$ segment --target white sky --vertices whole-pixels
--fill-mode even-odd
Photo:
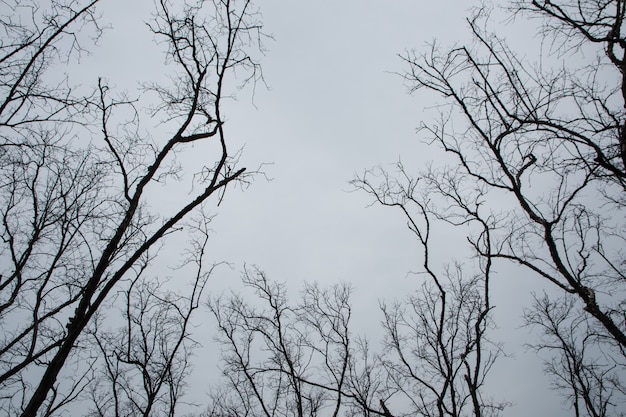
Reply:
[[[241,165],[253,169],[262,163],[273,163],[264,169],[272,181],[267,182],[260,177],[247,191],[230,190],[215,219],[212,258],[232,262],[235,270],[224,269],[214,287],[222,289],[238,280],[243,263],[258,265],[272,279],[285,282],[296,292],[303,280],[333,283],[343,280],[354,284],[356,328],[363,329],[379,322],[383,315],[374,313],[380,299],[399,297],[418,287],[417,278],[407,274],[420,268],[419,251],[399,212],[378,207],[365,208],[370,201],[366,194],[350,192],[348,181],[368,167],[394,163],[400,156],[409,170],[418,171],[427,161],[439,158],[442,153],[423,144],[415,129],[423,119],[427,121],[436,114],[427,109],[435,103],[431,94],[408,95],[398,74],[405,68],[397,55],[409,49],[419,50],[436,37],[444,46],[469,41],[465,18],[477,1],[341,0],[296,1],[265,0],[256,2],[261,8],[266,32],[274,36],[262,61],[269,90],[257,85],[253,106],[250,91],[239,94],[239,101],[227,104],[227,132],[235,146],[245,146]],[[498,334],[512,358],[502,358],[491,376],[494,398],[513,402],[505,416],[562,415],[559,398],[548,390],[539,362],[531,360],[521,344],[528,338],[527,329],[519,329],[521,308],[539,282],[506,269],[495,278],[495,314],[500,326]],[[132,91],[138,81],[159,78],[160,55],[151,53],[151,35],[143,25],[153,4],[149,0],[106,0],[103,18],[113,24],[92,57],[84,58],[80,68],[86,84],[96,84],[98,75],[107,77],[111,84]],[[523,21],[521,27],[504,25],[513,43],[527,42],[532,29],[523,31]],[[206,368],[195,374],[193,383],[203,387]],[[207,353],[215,352],[210,343],[210,329],[204,329]],[[464,242],[447,242],[448,249]],[[173,203],[165,195],[161,204]]]

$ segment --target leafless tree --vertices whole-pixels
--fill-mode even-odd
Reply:
[[[149,324],[134,318],[155,303],[166,317],[183,321],[197,299],[192,295],[179,299],[188,306],[174,306],[158,289],[144,282],[142,277],[169,234],[180,230],[181,222],[211,198],[220,201],[228,184],[245,182],[249,172],[237,166],[238,154],[229,150],[222,108],[231,76],[237,72],[239,86],[262,76],[253,52],[259,50],[262,35],[258,15],[250,1],[199,1],[180,5],[160,0],[149,28],[167,49],[171,83],[147,85],[141,98],[157,97],[146,121],[137,101],[113,92],[104,79],[94,80],[95,88],[89,92],[71,85],[71,79],[57,80],[49,70],[57,62],[73,62],[102,32],[96,17],[97,0],[5,1],[0,23],[3,38],[0,48],[0,210],[1,214],[0,327],[0,410],[7,414],[29,416],[53,414],[82,394],[93,379],[96,356],[88,347],[103,306],[109,306],[118,290],[130,297],[151,294],[141,302],[132,299],[128,318],[135,327]],[[151,211],[149,194],[156,185],[171,184],[185,180],[194,194],[169,213]],[[177,161],[194,146],[206,152],[205,164],[195,173],[181,171]],[[159,131],[152,136],[144,132],[155,123],[161,123]],[[133,361],[133,347],[117,359]],[[180,376],[162,375],[162,380]],[[203,287],[198,281],[195,291]]]
[[[318,415],[325,399],[325,391],[303,382],[312,373],[313,359],[320,351],[330,354],[321,358],[323,366],[322,372],[331,377],[335,385],[341,385],[347,362],[345,351],[348,347],[346,330],[349,317],[349,307],[347,303],[348,290],[344,288],[331,300],[322,300],[316,288],[309,288],[308,300],[302,310],[289,305],[284,285],[268,281],[263,272],[256,269],[245,271],[244,284],[249,287],[263,304],[257,308],[252,301],[236,295],[228,299],[219,299],[211,302],[210,307],[218,322],[219,340],[223,347],[223,373],[228,379],[228,387],[236,393],[235,404],[240,404],[241,411],[235,415],[276,415],[291,416]],[[317,348],[310,340],[307,331],[311,325],[325,338],[321,348]],[[320,301],[333,307],[328,316],[317,314]],[[340,408],[341,398],[338,394],[336,408]],[[339,359],[335,363],[330,359]]]
[[[376,402],[383,382],[380,378],[382,369],[367,362],[371,357],[363,340],[353,339],[349,327],[351,315],[350,297],[351,289],[345,284],[323,289],[316,285],[306,284],[299,304],[289,304],[285,286],[269,281],[263,272],[256,269],[247,269],[243,279],[246,286],[253,291],[254,297],[245,298],[241,295],[215,299],[209,305],[218,322],[218,339],[222,346],[222,369],[226,383],[215,391],[214,400],[207,412],[209,416],[242,416],[246,415],[293,416],[385,415]]]
[[[477,234],[472,242],[476,251],[489,251],[491,243],[490,229],[480,215],[480,194],[470,203],[459,200],[456,209],[441,215],[429,202],[429,190],[418,187],[419,182],[412,179],[399,162],[393,175],[382,169],[369,170],[351,184],[371,195],[376,203],[399,209],[419,244],[421,268],[416,278],[422,281],[416,292],[406,298],[390,304],[382,302],[382,310],[384,314],[385,348],[382,359],[386,374],[388,398],[397,402],[410,404],[407,415],[440,416],[484,416],[497,415],[504,405],[492,401],[483,389],[484,382],[499,353],[499,347],[489,341],[487,334],[493,324],[489,292],[492,264],[489,258],[479,258],[474,272],[467,273],[468,265],[449,264],[449,259],[441,267],[434,257],[437,247],[432,241],[434,222],[474,228]],[[438,183],[436,192],[451,193],[449,198],[456,199],[451,184]]]
[[[249,298],[238,294],[213,300],[210,307],[218,322],[218,340],[222,346],[222,369],[225,381],[214,393],[211,407],[206,411],[208,416],[278,415],[283,416],[395,416],[416,415],[435,416],[495,415],[501,406],[484,399],[481,390],[486,374],[497,356],[497,347],[488,345],[485,334],[490,325],[488,300],[484,296],[486,289],[476,280],[467,280],[460,276],[453,283],[432,274],[433,281],[414,296],[390,306],[382,306],[385,318],[383,325],[387,336],[384,352],[371,352],[367,339],[354,337],[350,329],[351,308],[349,296],[350,288],[342,284],[324,290],[315,285],[306,284],[298,304],[289,304],[285,286],[269,281],[263,272],[256,269],[247,269],[244,274],[244,283],[255,295]]]
[[[102,320],[94,320],[95,325],[88,330],[97,347],[100,368],[86,392],[92,406],[92,416],[174,416],[183,391],[186,386],[185,378],[189,376],[191,352],[197,344],[191,334],[192,316],[200,306],[203,293],[208,280],[216,265],[206,268],[204,264],[209,236],[207,216],[199,216],[198,221],[190,226],[190,233],[198,232],[182,264],[175,269],[179,281],[186,273],[186,267],[191,268],[194,275],[189,292],[167,288],[167,283],[141,275],[134,278],[118,298],[123,298],[123,303],[119,303],[119,317],[110,313]],[[105,331],[100,328],[107,325],[109,329]]]
[[[549,376],[554,387],[566,400],[574,412],[575,416],[588,416],[599,417],[622,415],[621,411],[626,400],[626,388],[623,382],[623,371],[625,360],[622,352],[611,347],[611,343],[607,343],[607,336],[591,318],[579,306],[580,301],[571,295],[566,295],[556,300],[546,295],[536,298],[533,307],[529,308],[525,316],[526,324],[541,331],[541,341],[529,344],[533,350],[540,353],[546,351],[545,372]]]
[[[624,378],[626,279],[624,246],[626,233],[626,169],[625,165],[626,41],[623,34],[625,6],[624,1],[511,1],[512,16],[538,17],[541,55],[535,64],[511,51],[505,40],[486,30],[489,13],[482,8],[468,21],[474,43],[447,49],[433,43],[427,53],[407,53],[403,57],[408,69],[404,75],[411,92],[427,90],[443,98],[438,123],[421,125],[430,142],[445,151],[453,163],[440,169],[433,167],[417,175],[422,180],[417,189],[429,189],[428,200],[418,200],[425,207],[432,201],[437,203],[436,217],[443,219],[456,211],[475,212],[474,219],[489,237],[490,245],[480,244],[479,238],[469,240],[483,263],[515,263],[561,292],[568,301],[551,300],[538,303],[530,321],[545,330],[546,339],[536,345],[557,355],[550,374],[567,370],[566,381],[555,385],[571,395],[577,415],[603,415],[610,406],[623,407],[620,378]],[[598,352],[604,352],[597,366],[588,366]]]

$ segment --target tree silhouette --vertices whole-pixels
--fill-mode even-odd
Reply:
[[[73,85],[72,79],[56,81],[49,70],[57,63],[72,63],[102,33],[97,16],[98,1],[5,1],[2,19],[3,42],[0,48],[0,197],[2,276],[0,283],[0,407],[6,414],[29,416],[53,414],[80,395],[93,380],[93,371],[98,359],[98,348],[88,346],[94,335],[102,350],[108,350],[105,334],[98,334],[97,320],[119,292],[126,294],[127,305],[140,310],[157,308],[170,319],[184,324],[197,302],[197,294],[180,298],[181,305],[172,306],[153,285],[146,283],[144,275],[167,236],[181,229],[182,222],[209,200],[220,201],[228,184],[245,183],[252,173],[237,165],[238,154],[229,149],[222,106],[230,84],[242,85],[260,79],[260,67],[253,54],[259,50],[262,35],[258,15],[250,1],[197,1],[180,5],[164,0],[156,2],[156,12],[147,26],[166,49],[170,83],[145,84],[141,97],[155,98],[146,114],[136,101],[114,92],[102,77],[91,92]],[[194,191],[187,201],[180,201],[172,213],[160,213],[151,209],[149,194],[156,184],[172,184],[178,181]],[[207,153],[200,172],[180,172],[178,160],[193,147]],[[138,364],[133,354],[119,355],[106,366]],[[132,313],[127,318],[138,327],[147,325]],[[154,136],[145,133],[149,125],[162,123]],[[144,304],[136,305],[131,298],[150,295]],[[187,336],[183,328],[176,337],[183,341]],[[159,383],[175,376],[161,374]],[[59,377],[65,369],[68,376],[63,383]],[[180,309],[178,316],[170,314],[172,308]],[[196,280],[195,292],[204,285]],[[169,340],[171,335],[155,335]],[[229,79],[236,72],[239,80]]]

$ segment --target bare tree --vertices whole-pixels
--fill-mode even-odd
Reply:
[[[555,386],[571,396],[576,415],[604,415],[612,407],[623,407],[620,378],[624,376],[626,280],[624,243],[626,234],[626,171],[624,154],[626,89],[625,66],[626,39],[623,34],[625,2],[619,1],[513,1],[510,7],[514,14],[540,18],[541,55],[536,66],[517,56],[504,41],[484,28],[489,14],[482,8],[468,21],[474,43],[447,50],[433,43],[425,54],[410,52],[403,57],[408,69],[404,75],[411,92],[428,89],[444,99],[438,122],[420,126],[430,141],[451,156],[452,164],[439,169],[433,167],[418,175],[422,181],[416,188],[433,191],[418,202],[427,208],[430,201],[438,203],[434,215],[444,220],[456,212],[474,213],[474,221],[481,225],[491,244],[485,245],[475,238],[469,241],[484,265],[513,263],[559,290],[568,301],[551,300],[538,303],[530,321],[544,330],[547,338],[538,344],[542,352],[548,349],[559,356],[548,371],[554,376],[563,371],[568,372]],[[599,353],[603,359],[594,366],[588,366]]]
[[[545,295],[540,298],[536,298],[533,307],[529,308],[525,316],[526,324],[540,331],[541,341],[529,344],[533,350],[540,353],[546,352],[545,371],[557,391],[563,396],[574,412],[574,416],[584,416],[603,417],[623,414],[621,410],[626,402],[626,388],[623,381],[624,358],[622,352],[610,347],[606,335],[592,319],[579,306],[580,301],[569,294],[555,300]]]
[[[0,48],[0,86],[2,93],[0,108],[0,125],[3,129],[1,145],[4,153],[13,147],[34,146],[40,143],[36,138],[42,137],[44,132],[57,137],[62,133],[55,128],[58,123],[64,125],[78,121],[87,104],[86,97],[77,94],[66,78],[60,80],[47,76],[48,70],[58,62],[67,63],[88,51],[88,47],[102,35],[95,11],[95,7],[99,0],[83,1],[70,0],[60,1],[26,2],[9,0],[4,2],[0,25],[3,42]]]
[[[434,223],[439,222],[473,228],[477,234],[472,243],[476,252],[490,251],[491,239],[489,226],[480,216],[480,194],[470,203],[459,200],[455,210],[442,215],[430,204],[428,193],[435,190],[419,189],[418,182],[412,179],[399,162],[394,176],[382,169],[370,170],[352,182],[355,187],[371,195],[376,203],[399,209],[407,221],[407,225],[419,244],[422,266],[416,278],[425,277],[415,294],[391,304],[383,302],[381,307],[384,314],[385,348],[382,359],[386,375],[388,399],[400,404],[408,403],[408,415],[439,416],[484,416],[497,415],[504,405],[492,401],[483,389],[484,382],[499,353],[499,347],[489,341],[487,334],[493,324],[489,292],[492,266],[489,258],[479,258],[474,273],[466,273],[467,265],[458,264],[439,266],[433,255],[437,247],[432,241]],[[437,183],[439,193],[454,193],[451,184]],[[450,194],[452,200],[458,196]],[[387,406],[386,413],[391,415]]]
[[[623,235],[612,230],[623,230],[622,216],[607,216],[606,212],[624,213],[624,168],[619,150],[619,140],[623,117],[623,103],[616,94],[621,91],[621,80],[612,86],[605,86],[597,80],[607,69],[601,55],[588,66],[546,74],[523,65],[499,38],[486,35],[479,27],[480,15],[469,23],[477,43],[476,48],[484,48],[485,58],[463,46],[441,54],[434,47],[428,55],[405,57],[411,71],[405,77],[416,89],[429,88],[449,98],[453,107],[467,122],[458,134],[447,122],[431,127],[423,126],[443,148],[457,158],[459,176],[506,198],[516,209],[510,211],[511,228],[500,233],[493,251],[482,255],[517,262],[569,293],[576,294],[585,302],[587,309],[622,346],[626,346],[624,331],[609,314],[612,309],[599,307],[600,294],[610,289],[612,293],[624,283],[623,253],[617,249],[623,242]],[[615,301],[606,301],[615,308]],[[531,184],[542,184],[532,189]]]
[[[198,310],[205,286],[216,265],[206,268],[204,264],[209,236],[207,216],[199,216],[198,221],[190,226],[190,233],[199,232],[181,265],[174,268],[179,280],[185,275],[187,266],[194,274],[190,291],[181,291],[168,288],[166,283],[142,275],[135,277],[117,298],[123,298],[123,303],[119,303],[119,316],[110,314],[101,320],[94,320],[94,327],[87,329],[97,346],[99,371],[94,377],[94,382],[88,388],[88,397],[93,409],[91,416],[174,416],[186,384],[185,378],[189,376],[191,351],[198,344],[191,335],[192,315]],[[105,325],[109,330],[101,330]]]
[[[248,173],[237,165],[238,154],[229,151],[222,109],[230,74],[237,73],[239,85],[260,79],[260,69],[252,53],[260,47],[261,29],[257,12],[249,1],[200,1],[176,7],[166,0],[160,1],[149,29],[164,42],[172,83],[147,86],[145,93],[159,98],[151,104],[147,122],[135,101],[114,93],[102,78],[91,93],[71,86],[71,80],[56,80],[48,70],[55,62],[72,62],[101,32],[94,9],[98,1],[52,0],[48,2],[9,1],[0,22],[3,39],[0,49],[0,191],[2,269],[0,275],[0,409],[7,414],[29,416],[54,413],[78,396],[92,380],[92,370],[83,364],[95,363],[92,352],[85,348],[89,338],[87,330],[103,306],[107,306],[118,289],[134,298],[131,282],[141,283],[143,274],[167,236],[178,230],[180,222],[211,198],[221,199],[228,184],[246,181]],[[187,180],[194,194],[169,213],[150,212],[148,195],[155,185]],[[177,162],[185,152],[206,142],[206,164],[196,173],[182,173]],[[138,311],[157,301],[168,312],[175,300],[160,299],[155,289]],[[157,136],[146,135],[145,123],[162,123]],[[68,371],[69,388],[57,379],[64,369]],[[149,294],[150,284],[139,293]],[[192,295],[184,300],[198,303]]]
[[[288,303],[286,286],[269,281],[262,271],[247,269],[244,275],[244,284],[254,292],[255,298],[244,298],[240,295],[216,299],[209,304],[218,324],[218,340],[222,346],[222,369],[226,382],[215,393],[213,403],[206,413],[210,416],[234,416],[255,415],[278,416],[367,415],[385,415],[374,401],[382,385],[377,372],[366,360],[370,356],[363,341],[353,340],[349,327],[351,315],[350,297],[351,289],[346,285],[336,285],[328,289],[309,284],[305,285],[300,302],[295,305]]]
[[[488,300],[485,296],[485,277],[469,279],[451,274],[442,278],[432,273],[432,285],[426,285],[414,295],[391,306],[383,305],[384,320],[383,325],[387,337],[383,352],[371,352],[367,339],[354,337],[350,329],[351,308],[349,296],[351,289],[343,284],[325,289],[306,283],[299,304],[289,304],[285,286],[269,281],[262,271],[247,269],[244,274],[243,282],[255,295],[247,298],[237,294],[212,300],[210,307],[218,322],[218,340],[222,346],[222,369],[225,381],[214,393],[212,404],[206,412],[210,416],[278,415],[283,416],[396,416],[413,415],[436,416],[495,416],[502,405],[493,403],[481,393],[484,380],[498,353],[497,346],[491,346],[485,336],[490,325]],[[420,228],[418,234],[426,231]]]
[[[244,284],[252,289],[256,296],[265,304],[258,308],[240,296],[234,296],[229,299],[219,299],[211,302],[210,308],[217,320],[219,332],[218,339],[223,347],[223,373],[229,380],[228,387],[237,393],[236,400],[245,411],[236,415],[248,414],[269,416],[278,415],[291,416],[318,415],[323,399],[323,392],[302,382],[311,373],[312,357],[315,353],[315,348],[307,341],[306,322],[302,320],[296,308],[288,304],[285,287],[267,280],[263,272],[256,270],[247,270],[244,276]],[[331,374],[335,364],[326,363]],[[347,321],[341,324],[337,331],[341,332]],[[315,318],[310,318],[308,323],[315,322]],[[346,307],[338,304],[339,309]]]

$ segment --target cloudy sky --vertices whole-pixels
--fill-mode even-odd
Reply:
[[[436,38],[443,46],[470,42],[465,19],[478,1],[444,0],[436,2],[419,0],[328,0],[308,1],[259,0],[266,32],[275,38],[266,42],[267,52],[262,61],[268,89],[258,84],[253,96],[250,89],[238,94],[238,100],[229,102],[226,109],[228,134],[236,147],[244,147],[242,165],[252,169],[262,164],[270,182],[260,177],[244,193],[233,189],[217,212],[211,257],[232,262],[233,270],[223,269],[214,288],[235,286],[244,263],[258,265],[272,279],[285,282],[296,291],[302,281],[318,281],[322,283],[351,282],[354,287],[356,325],[361,330],[383,318],[375,313],[379,300],[397,298],[418,287],[417,278],[407,273],[418,270],[420,264],[419,251],[399,212],[369,205],[370,199],[363,193],[353,192],[348,182],[365,169],[401,160],[413,172],[441,156],[438,150],[425,145],[415,127],[437,115],[432,108],[440,99],[424,92],[410,96],[399,74],[405,68],[398,55],[408,50],[420,50]],[[492,376],[494,398],[513,402],[506,416],[560,415],[560,399],[549,392],[538,361],[532,361],[522,345],[529,332],[519,328],[522,305],[529,300],[530,289],[538,287],[539,281],[516,275],[514,271],[501,271],[495,284],[495,315],[500,327],[497,336],[503,339],[509,357],[501,359]],[[152,36],[143,24],[153,6],[150,0],[109,0],[102,6],[103,18],[111,24],[94,55],[83,59],[80,71],[85,74],[105,75],[112,85],[132,91],[140,80],[159,79],[160,54],[151,54]],[[509,25],[494,18],[493,27],[504,29],[514,45],[528,44],[530,28],[524,21]],[[207,328],[205,349],[211,353],[210,332]],[[450,248],[463,242],[449,242]],[[171,203],[165,195],[162,204]]]

